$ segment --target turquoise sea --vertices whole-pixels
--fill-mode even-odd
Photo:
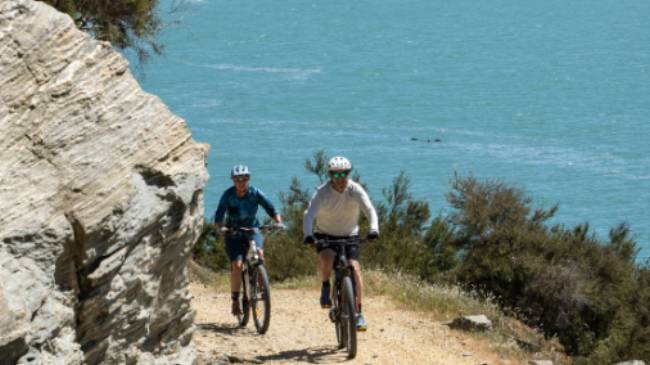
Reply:
[[[650,255],[650,3],[646,0],[558,0],[536,1],[502,0],[410,0],[302,1],[162,0],[158,7],[166,25],[159,40],[166,45],[165,54],[148,62],[139,77],[144,89],[161,97],[171,110],[186,120],[196,140],[211,144],[209,167],[211,177],[206,192],[206,214],[211,215],[223,190],[229,186],[228,170],[235,163],[247,163],[253,170],[253,182],[279,203],[278,193],[287,190],[292,176],[300,177],[305,187],[314,188],[319,182],[303,170],[304,160],[322,148],[328,155],[343,154],[351,159],[375,200],[383,200],[382,191],[403,169],[410,177],[413,196],[428,201],[434,214],[450,212],[445,196],[454,173],[504,181],[522,188],[540,206],[561,205],[553,222],[571,225],[588,221],[600,238],[606,238],[610,227],[628,221],[641,248],[639,261]],[[133,73],[140,74],[136,65],[132,62]]]

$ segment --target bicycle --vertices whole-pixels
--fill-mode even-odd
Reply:
[[[358,237],[347,237],[349,238],[330,239],[324,238],[316,239],[316,243],[317,247],[332,249],[335,253],[335,257],[333,266],[335,281],[331,291],[332,307],[329,313],[330,320],[334,323],[337,339],[338,349],[347,348],[348,359],[353,359],[357,354],[356,308],[354,278],[354,269],[347,259],[345,247],[349,245],[358,245],[367,239],[362,240]]]
[[[242,313],[237,316],[238,323],[240,327],[245,327],[248,323],[252,312],[253,319],[256,329],[259,334],[263,334],[267,332],[270,324],[271,310],[271,302],[269,281],[268,276],[254,239],[255,230],[268,231],[281,230],[285,227],[276,225],[266,225],[257,228],[253,227],[222,228],[220,232],[235,235],[239,234],[244,235],[247,239],[246,243],[248,247],[243,261],[242,270]]]

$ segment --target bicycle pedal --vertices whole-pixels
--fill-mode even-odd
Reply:
[[[330,304],[321,304],[321,308],[323,309],[327,309],[332,308],[332,305]]]

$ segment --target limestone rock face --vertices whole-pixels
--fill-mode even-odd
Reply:
[[[202,192],[208,177],[204,162],[208,146],[195,143],[184,121],[171,113],[157,97],[144,93],[129,72],[127,62],[106,43],[96,41],[76,29],[70,18],[41,2],[26,0],[0,0],[0,363],[45,364],[106,363],[110,364],[159,363],[191,363],[196,355],[190,344],[193,317],[185,268],[189,253],[202,228],[204,210]]]

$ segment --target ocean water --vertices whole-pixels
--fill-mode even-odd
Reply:
[[[413,197],[428,201],[434,215],[451,212],[445,197],[455,173],[506,182],[524,190],[539,207],[561,206],[553,222],[570,226],[587,221],[603,240],[611,227],[627,221],[641,249],[639,261],[650,255],[650,3],[646,0],[563,1],[473,0],[413,0],[303,1],[161,0],[159,10],[166,26],[159,40],[166,45],[165,54],[144,65],[144,75],[131,63],[144,89],[161,97],[171,110],[186,120],[196,140],[210,144],[209,169],[211,177],[205,192],[207,214],[212,215],[222,191],[229,186],[228,172],[231,165],[245,162],[253,171],[253,182],[279,204],[278,193],[286,191],[293,176],[299,177],[305,187],[313,189],[319,182],[304,170],[304,161],[319,150],[348,157],[367,184],[373,200],[383,201],[382,192],[402,170],[410,177]]]

